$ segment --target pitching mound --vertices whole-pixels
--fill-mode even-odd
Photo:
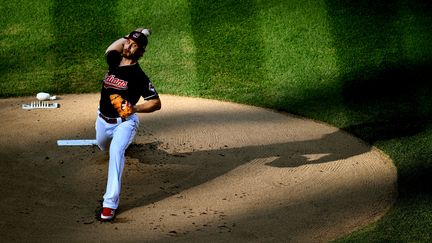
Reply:
[[[212,242],[275,242],[298,241],[317,242],[328,241],[377,220],[393,203],[395,196],[396,170],[392,163],[377,150],[346,133],[324,124],[265,109],[218,101],[162,95],[162,110],[151,114],[140,114],[141,126],[135,141],[128,150],[119,210],[115,222],[101,223],[94,218],[105,188],[108,155],[91,146],[75,147],[58,147],[56,141],[60,139],[94,139],[95,133],[94,127],[99,94],[59,96],[60,109],[23,110],[20,105],[34,101],[32,97],[0,100],[1,121],[0,142],[0,207],[2,214],[0,218],[0,234],[3,241],[57,242],[62,241],[89,242],[93,241]]]

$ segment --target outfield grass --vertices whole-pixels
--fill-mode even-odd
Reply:
[[[425,0],[354,1],[328,0],[296,0],[284,1],[244,0],[202,1],[196,0],[136,1],[83,1],[23,0],[18,2],[2,1],[0,21],[0,97],[31,95],[41,91],[57,94],[66,93],[97,92],[105,70],[103,51],[112,41],[140,25],[151,26],[154,31],[144,59],[140,61],[160,92],[233,101],[285,111],[323,121],[348,131],[386,152],[397,165],[399,197],[395,205],[383,219],[340,240],[342,242],[392,242],[409,241],[424,242],[432,240],[432,197],[430,183],[432,152],[432,101],[431,94],[432,42],[432,4]]]

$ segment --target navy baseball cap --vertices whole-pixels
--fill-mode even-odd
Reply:
[[[144,33],[137,31],[133,31],[126,37],[124,38],[128,39],[131,39],[136,42],[138,46],[144,50],[146,47],[148,43],[148,41],[147,37]]]

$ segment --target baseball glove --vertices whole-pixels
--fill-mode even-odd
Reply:
[[[120,95],[116,94],[111,94],[113,95],[110,95],[111,104],[112,104],[122,118],[126,118],[132,114],[133,113],[132,106],[127,100],[123,99]]]

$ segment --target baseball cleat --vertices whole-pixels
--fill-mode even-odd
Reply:
[[[104,207],[102,210],[101,215],[101,221],[108,221],[113,219],[115,214],[115,209],[108,208]]]

